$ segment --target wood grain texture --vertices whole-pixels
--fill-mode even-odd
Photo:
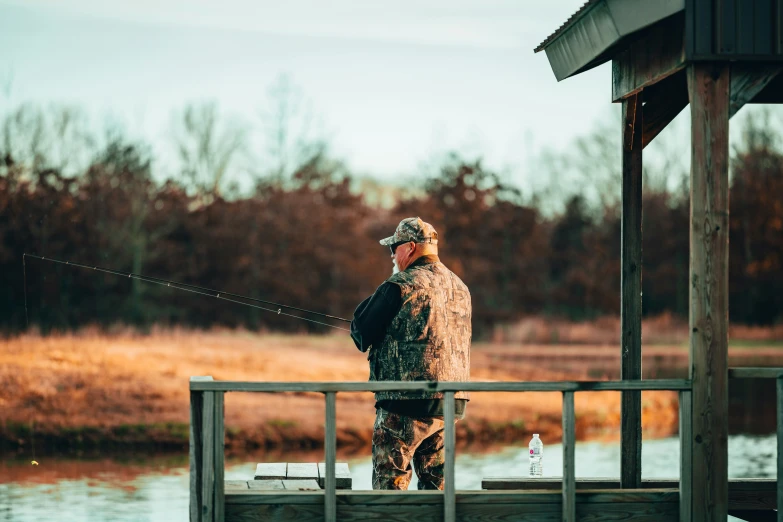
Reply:
[[[685,70],[681,70],[654,85],[644,89],[642,93],[644,102],[643,115],[643,126],[642,147],[647,147],[689,103],[687,83],[687,74]]]
[[[686,64],[684,41],[684,15],[676,15],[643,31],[628,44],[626,49],[616,54],[612,61],[612,101],[616,102],[635,94],[684,68]]]
[[[352,479],[349,467],[347,463],[335,462],[335,473],[336,489],[352,489]],[[325,470],[325,463],[318,463],[319,479],[319,485],[323,488],[324,486],[326,473]]]
[[[253,490],[285,490],[285,487],[283,483],[283,479],[256,479],[248,482],[248,489]]]
[[[225,449],[224,408],[224,392],[214,392],[214,442],[215,446],[214,451],[214,520],[217,522],[224,520],[224,471]]]
[[[258,463],[256,469],[254,476],[255,480],[272,480],[276,479],[281,480],[287,478],[287,463],[283,462],[284,463]]]
[[[406,391],[433,391],[437,392],[456,391],[518,392],[527,391],[611,391],[634,390],[678,390],[691,388],[691,381],[687,379],[657,379],[641,381],[575,381],[477,382],[356,382],[257,382],[235,381],[191,382],[191,391],[290,392],[369,392],[397,390]]]
[[[783,377],[779,377],[776,384],[777,400],[777,479],[779,487],[777,489],[777,503],[776,507],[778,510],[777,517],[779,522],[783,522]]]
[[[233,491],[245,491],[249,489],[248,482],[247,480],[224,480],[224,491],[229,493]]]
[[[575,427],[574,392],[563,392],[562,413],[563,447],[563,469],[562,492],[562,520],[565,522],[576,522],[575,498],[576,494],[575,477]]]
[[[558,477],[532,478],[526,477],[487,477],[482,480],[482,490],[523,490],[527,491],[546,490],[560,490],[562,486],[562,478]],[[620,479],[604,478],[581,478],[575,478],[575,486],[577,491],[599,489],[621,489]],[[650,488],[677,488],[679,479],[642,479],[641,489]]]
[[[204,392],[202,415],[202,432],[203,436],[202,453],[202,457],[201,510],[201,519],[205,522],[214,522],[215,494],[215,469],[214,465],[215,459],[215,432],[214,428],[215,400],[215,392]]]
[[[680,458],[680,479],[679,483],[680,501],[680,522],[690,522],[692,518],[692,448],[693,444],[692,427],[692,391],[679,391],[679,420]]]
[[[455,472],[455,411],[454,392],[446,392],[444,396],[444,408],[445,438],[444,442],[445,464],[444,475],[445,480],[444,487],[444,505],[443,518],[444,522],[455,522],[456,518]]]
[[[781,66],[738,62],[731,65],[731,77],[729,111],[729,118],[733,117],[744,105],[751,102],[781,71]]]
[[[394,492],[338,492],[337,519],[343,521],[382,520],[386,521],[443,520],[442,501],[443,493],[427,492],[423,495]],[[580,520],[600,521],[607,520],[629,520],[651,522],[677,521],[677,490],[655,490],[637,495],[630,495],[624,490],[617,490],[611,493],[577,494],[576,516]],[[475,522],[494,521],[559,521],[563,515],[558,493],[539,494],[476,494],[480,492],[465,492],[458,494],[456,515],[458,520]],[[323,520],[324,512],[321,495],[314,492],[295,493],[294,497],[310,497],[312,502],[289,503],[290,495],[265,495],[264,503],[250,502],[260,496],[237,495],[234,500],[240,499],[245,501],[228,503],[226,507],[226,521],[231,522],[241,521],[245,522],[265,520],[292,521]],[[547,496],[550,501],[538,502],[543,496]]]
[[[458,518],[461,522],[560,522],[561,512],[556,504],[533,505],[525,505],[522,510],[517,504],[500,504],[493,506],[490,512],[486,506],[478,504],[467,504],[459,507]],[[580,520],[596,522],[605,521],[630,520],[642,522],[664,522],[677,520],[677,503],[659,503],[652,505],[624,504],[620,505],[613,504],[577,506],[577,515]],[[396,506],[346,506],[338,505],[337,514],[339,520],[349,522],[377,521],[392,522],[409,522],[413,520],[442,521],[442,514],[437,506],[430,504],[422,505],[406,505],[401,509]],[[253,522],[273,520],[283,522],[323,522],[323,507],[311,505],[266,505],[262,506],[232,505],[227,510],[227,522]]]
[[[622,101],[622,200],[621,235],[621,380],[642,380],[641,330],[642,254],[642,142],[644,124],[641,94],[634,94]],[[623,488],[638,488],[641,484],[641,450],[642,440],[641,417],[641,391],[623,391],[621,398],[621,483]]]
[[[336,487],[335,471],[336,455],[336,392],[327,392],[325,395],[325,472],[324,483],[325,495],[324,499],[325,503],[325,518],[326,522],[336,522],[336,499],[335,495]],[[319,477],[321,468],[317,466],[316,470]]]
[[[318,480],[318,471],[317,464],[313,462],[314,463],[288,463],[286,477],[288,479],[309,479]]]
[[[777,509],[777,483],[775,479],[729,479],[729,508],[734,509],[764,510]],[[501,491],[508,490],[529,492],[542,490],[555,492],[561,489],[562,479],[554,477],[536,479],[525,477],[487,477],[482,480],[482,489],[492,491]],[[620,479],[590,478],[576,478],[576,484],[577,496],[585,490],[614,489],[620,488]],[[642,479],[642,489],[677,489],[680,483],[678,479]]]
[[[691,170],[690,287],[690,375],[693,382],[693,448],[692,497],[693,521],[726,521],[728,506],[728,454],[727,450],[728,390],[728,221],[729,217],[728,182],[728,121],[730,76],[728,63],[692,63],[688,68],[688,81],[691,106],[692,137]]]
[[[203,445],[202,426],[203,404],[203,398],[204,392],[190,392],[190,410],[189,465],[190,487],[189,497],[190,517],[190,522],[201,522],[201,497]]]
[[[312,479],[300,480],[296,480],[286,479],[281,481],[284,488],[289,491],[320,491],[321,489],[316,480]]]
[[[336,491],[338,505],[343,504],[382,504],[408,505],[435,504],[442,509],[444,493],[439,491],[380,491],[364,490],[354,491]],[[675,486],[671,488],[646,488],[638,490],[614,489],[589,489],[576,492],[576,503],[643,503],[678,502],[679,495]],[[563,499],[559,490],[526,491],[456,491],[456,505],[476,503],[488,505],[495,504],[556,504],[559,510]],[[323,491],[293,492],[263,491],[259,490],[248,494],[244,492],[227,495],[226,503],[265,504],[323,504]],[[254,481],[249,481],[251,487]]]

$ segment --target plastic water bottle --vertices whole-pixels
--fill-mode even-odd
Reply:
[[[529,444],[529,449],[530,477],[542,477],[543,473],[543,444],[538,434],[534,434]]]

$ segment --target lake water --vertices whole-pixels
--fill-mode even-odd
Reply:
[[[33,522],[52,520],[63,522],[115,521],[120,522],[163,522],[188,521],[189,481],[186,456],[131,460],[104,459],[75,461],[40,458],[40,465],[32,467],[29,461],[4,461],[0,467],[0,521]],[[479,489],[482,477],[524,475],[527,471],[526,445],[522,447],[510,447],[491,453],[482,454],[458,453],[456,464],[456,489]],[[757,436],[736,435],[729,438],[729,476],[775,478],[777,449],[775,435]],[[619,477],[620,448],[618,443],[585,442],[576,444],[576,477]],[[644,478],[676,478],[679,474],[679,442],[677,438],[644,441],[642,455]],[[371,489],[371,469],[369,458],[348,459],[354,482],[354,489]],[[238,461],[228,461],[225,474],[226,479],[252,479],[256,461],[264,458],[250,456]],[[562,446],[545,442],[544,476],[560,476],[562,467]],[[301,460],[291,454],[289,461]],[[415,478],[410,488],[415,488]]]

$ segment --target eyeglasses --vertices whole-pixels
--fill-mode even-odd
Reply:
[[[409,242],[411,241],[400,241],[389,246],[390,248],[392,256],[393,255],[395,255],[396,250],[399,246]]]

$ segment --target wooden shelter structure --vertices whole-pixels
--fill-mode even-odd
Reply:
[[[690,331],[690,377],[693,389],[690,434],[692,465],[680,479],[690,485],[680,489],[691,495],[692,520],[726,520],[728,509],[728,319],[729,121],[746,103],[783,103],[783,0],[589,0],[534,51],[545,51],[558,82],[610,61],[612,65],[611,101],[622,105],[621,355],[621,379],[641,380],[642,176],[643,149],[690,103],[691,121],[689,321]],[[621,444],[621,487],[638,488],[641,484],[641,392],[625,390],[622,401]]]

